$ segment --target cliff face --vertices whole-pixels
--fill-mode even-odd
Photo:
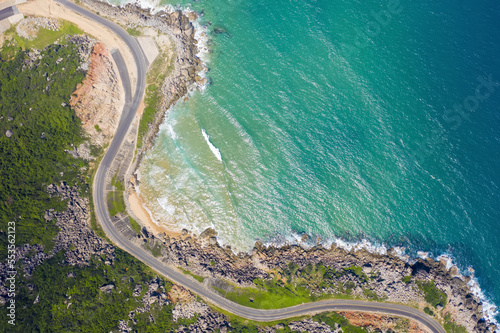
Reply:
[[[71,107],[75,110],[76,114],[82,121],[82,126],[90,138],[93,144],[101,145],[110,140],[116,130],[124,103],[124,95],[122,87],[112,62],[111,55],[104,45],[98,42],[94,45],[90,58],[90,65],[85,79],[77,88],[70,101]]]
[[[401,331],[411,333],[425,333],[428,331],[423,328],[419,327],[418,323],[412,320],[408,320],[400,318],[388,316],[389,315],[381,315],[372,313],[356,312],[338,312],[342,315],[347,318],[352,325],[366,328],[370,330],[370,331],[381,332]]]
[[[197,57],[199,44],[195,37],[195,30],[191,21],[195,20],[197,15],[193,13],[185,14],[178,10],[171,13],[160,11],[153,14],[148,10],[130,4],[119,8],[112,6],[105,2],[90,0],[83,0],[82,4],[103,16],[107,17],[120,22],[129,28],[134,28],[138,27],[152,29],[170,38],[173,42],[175,49],[174,71],[160,83],[161,89],[161,99],[157,116],[153,122],[148,125],[149,129],[144,136],[141,148],[138,152],[138,156],[152,147],[158,130],[164,119],[167,110],[179,100],[186,97],[187,93],[198,87],[202,87],[209,83],[207,79],[201,76],[208,70],[202,60]]]

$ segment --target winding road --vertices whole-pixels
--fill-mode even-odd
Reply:
[[[432,333],[446,333],[439,323],[431,317],[416,309],[404,305],[354,300],[327,300],[303,304],[287,308],[268,310],[255,309],[243,306],[228,300],[197,282],[193,279],[165,265],[148,252],[136,246],[122,235],[114,226],[108,211],[105,192],[106,182],[106,175],[123,142],[143,98],[146,82],[147,65],[142,51],[137,41],[118,25],[79,6],[66,0],[55,0],[59,3],[75,12],[96,22],[108,28],[125,42],[132,53],[137,67],[137,82],[135,92],[131,98],[131,89],[126,89],[126,101],[117,131],[108,149],[99,166],[94,179],[93,188],[93,199],[97,217],[101,224],[104,231],[111,241],[174,283],[181,285],[202,297],[207,301],[226,311],[247,319],[262,322],[276,321],[288,318],[328,311],[355,311],[370,312],[400,316],[412,319],[427,327]],[[120,56],[114,56],[121,74],[128,71]]]

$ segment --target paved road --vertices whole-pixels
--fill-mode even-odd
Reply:
[[[15,13],[16,15],[15,8],[16,7],[9,7],[2,10],[0,10],[0,21],[4,19],[14,15]]]
[[[96,213],[105,233],[114,243],[164,276],[168,279],[189,289],[211,303],[233,314],[255,321],[274,321],[298,316],[326,311],[366,311],[401,316],[413,319],[428,327],[432,333],[446,333],[442,327],[431,317],[415,309],[402,305],[352,300],[327,300],[280,309],[270,310],[262,310],[250,308],[237,304],[224,298],[213,291],[206,288],[191,278],[171,268],[167,267],[148,252],[139,248],[122,236],[112,223],[106,204],[105,188],[106,184],[105,177],[110,166],[117,153],[132,122],[137,109],[142,99],[145,86],[146,63],[142,51],[134,38],[127,34],[125,30],[113,23],[66,0],[55,0],[76,12],[93,20],[107,27],[123,39],[133,54],[137,67],[138,77],[136,89],[133,98],[127,97],[127,101],[115,136],[99,167],[94,179],[94,202]],[[117,65],[121,67],[120,72],[125,70],[123,61],[118,60]]]

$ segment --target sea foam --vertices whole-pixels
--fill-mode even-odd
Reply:
[[[202,129],[202,134],[210,149],[217,159],[221,162],[222,162],[222,157],[219,149],[217,148],[211,143],[210,138],[204,129]]]

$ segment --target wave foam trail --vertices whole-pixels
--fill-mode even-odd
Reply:
[[[202,134],[210,149],[217,159],[221,162],[222,162],[222,157],[219,149],[212,144],[210,140],[210,138],[204,129],[202,129]]]

